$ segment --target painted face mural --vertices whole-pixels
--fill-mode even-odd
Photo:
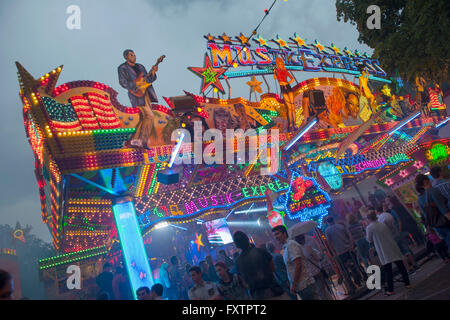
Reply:
[[[148,146],[153,146],[171,144],[171,135],[172,131],[178,128],[178,120],[173,118],[172,116],[167,113],[163,111],[153,110],[153,126],[148,142]]]
[[[351,117],[356,119],[358,115],[359,111],[359,102],[357,97],[356,94],[353,93],[349,93],[346,98],[346,104],[347,110],[348,110]]]
[[[226,135],[226,129],[230,128],[231,126],[232,118],[231,120],[231,115],[229,111],[223,108],[215,108],[214,111],[214,124],[215,128],[221,131],[224,136]]]

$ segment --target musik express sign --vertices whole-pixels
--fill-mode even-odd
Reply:
[[[295,37],[290,38],[291,42],[287,42],[277,36],[277,38],[272,40],[265,40],[259,36],[253,41],[257,43],[257,46],[251,46],[249,41],[245,41],[240,37],[235,37],[241,41],[237,44],[233,44],[231,37],[226,37],[224,42],[220,44],[215,40],[223,40],[223,37],[215,38],[211,36],[207,36],[208,41],[207,46],[207,53],[212,63],[213,68],[245,66],[256,66],[260,70],[236,71],[238,72],[229,71],[224,74],[230,78],[268,73],[272,73],[275,63],[275,58],[280,57],[283,59],[287,69],[290,70],[320,72],[320,71],[331,72],[337,72],[359,74],[358,64],[365,64],[372,77],[385,77],[386,73],[381,67],[379,61],[376,59],[369,58],[366,54],[362,55],[357,50],[353,52],[347,49],[343,51],[333,45],[329,47],[322,45],[316,41],[315,44],[306,44],[304,39],[295,34]],[[272,42],[278,46],[274,49],[268,45]]]
[[[201,214],[207,211],[217,209],[217,210],[231,208],[245,200],[263,198],[265,197],[265,193],[268,189],[275,193],[288,189],[289,185],[273,178],[272,177],[271,182],[261,185],[249,186],[230,192],[204,195],[181,203],[169,205],[162,205],[148,209],[148,210],[138,217],[141,228],[147,228],[156,223],[168,220],[178,220],[181,218],[192,218]]]

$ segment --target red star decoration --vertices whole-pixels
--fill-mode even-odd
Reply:
[[[308,180],[303,180],[303,178],[301,177],[297,177],[293,182],[292,189],[294,194],[293,195],[293,199],[296,201],[300,200],[304,195],[307,189],[308,189],[313,186],[313,185],[312,181]]]
[[[211,85],[216,88],[222,93],[226,93],[225,92],[219,78],[226,70],[222,68],[214,68],[208,55],[205,53],[205,60],[204,67],[188,67],[188,69],[197,75],[202,78],[201,93],[202,93]]]

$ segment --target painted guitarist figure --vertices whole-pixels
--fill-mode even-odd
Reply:
[[[124,88],[128,90],[128,94],[132,107],[139,107],[141,114],[140,121],[136,127],[136,131],[130,142],[131,146],[148,148],[147,142],[148,142],[153,126],[153,119],[154,115],[152,109],[152,103],[157,103],[158,101],[155,91],[152,84],[156,79],[156,73],[158,70],[158,65],[165,57],[164,55],[159,58],[156,64],[152,67],[150,72],[148,73],[143,65],[136,63],[136,56],[132,50],[128,49],[124,51],[123,55],[126,61],[118,67],[118,73],[120,85]]]
[[[157,79],[156,73],[158,70],[158,64],[163,60],[165,56],[161,56],[148,74],[143,64],[136,63],[136,55],[132,50],[128,49],[124,51],[123,55],[126,61],[118,67],[119,82],[122,87],[128,90],[128,94],[132,107],[145,106],[145,97],[147,93],[151,103],[157,103],[158,101],[155,91],[151,84]]]

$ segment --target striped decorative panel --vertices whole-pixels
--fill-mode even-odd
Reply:
[[[446,109],[446,105],[443,103],[439,93],[434,89],[430,88],[428,88],[429,95],[431,104],[431,108],[434,109],[440,110],[444,110]]]
[[[104,129],[115,129],[121,127],[120,123],[112,107],[110,100],[106,97],[96,93],[91,92],[86,94],[86,95],[101,128]]]
[[[84,130],[92,130],[101,129],[92,108],[89,103],[86,97],[80,96],[74,96],[70,98],[70,102],[71,102]]]

